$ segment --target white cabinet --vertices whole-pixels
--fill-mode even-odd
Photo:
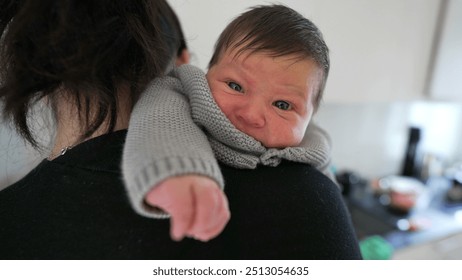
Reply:
[[[450,101],[462,102],[462,1],[458,0],[446,0],[445,16],[442,22],[441,34],[440,39],[436,49],[434,65],[429,92],[432,99]]]

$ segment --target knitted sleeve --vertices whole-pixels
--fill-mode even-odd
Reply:
[[[157,212],[144,206],[144,197],[150,189],[168,177],[185,174],[198,174],[207,176],[217,181],[220,186],[224,185],[222,175],[207,138],[200,128],[192,121],[188,99],[181,93],[183,89],[180,81],[174,77],[169,76],[159,78],[150,83],[137,102],[131,115],[126,141],[123,152],[122,171],[129,198],[134,208],[139,214],[150,217],[163,218],[168,217],[166,213]]]

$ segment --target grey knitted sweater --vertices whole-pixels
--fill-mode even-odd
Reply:
[[[298,147],[288,147],[283,149],[265,148],[261,143],[250,136],[236,129],[216,104],[211,94],[204,72],[198,68],[191,65],[184,65],[175,69],[167,76],[156,79],[150,83],[137,102],[131,116],[123,156],[122,170],[129,198],[136,211],[145,216],[162,218],[167,215],[145,208],[143,198],[151,188],[170,176],[195,173],[211,177],[223,188],[224,182],[217,161],[238,168],[253,169],[259,164],[271,166],[277,166],[282,159],[310,164],[314,167],[326,173],[330,160],[331,145],[329,136],[325,131],[313,123],[308,126],[304,139]]]

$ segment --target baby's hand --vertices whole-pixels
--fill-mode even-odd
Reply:
[[[198,175],[186,175],[169,178],[163,181],[149,192],[145,198],[147,204],[160,208],[171,215],[171,227],[170,232],[172,239],[178,241],[182,240],[185,236],[194,238],[205,242],[215,237],[222,231],[229,220],[230,214],[227,198],[215,181],[207,177]]]

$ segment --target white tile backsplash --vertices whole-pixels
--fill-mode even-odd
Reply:
[[[333,142],[333,163],[339,171],[346,169],[358,172],[362,175],[370,178],[399,173],[401,168],[408,139],[408,127],[417,126],[422,129],[420,145],[421,151],[432,154],[444,160],[446,165],[462,160],[462,104],[439,103],[433,102],[397,102],[395,103],[375,103],[353,104],[327,103],[323,104],[313,119],[331,134]]]

